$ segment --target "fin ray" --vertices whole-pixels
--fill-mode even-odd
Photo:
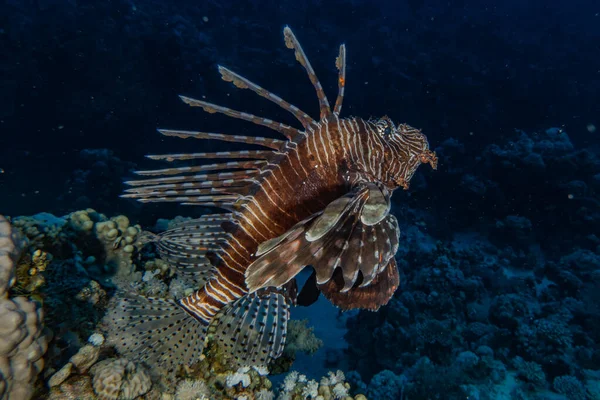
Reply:
[[[319,285],[327,283],[334,275],[337,269],[341,269],[343,284],[340,290],[345,293],[354,287],[361,273],[365,281],[364,288],[369,285],[397,251],[399,231],[395,217],[388,213],[382,219],[379,213],[388,211],[389,193],[373,184],[361,184],[347,195],[330,203],[325,210],[298,224],[282,235],[284,239],[276,238],[264,246],[262,253],[245,271],[246,284],[250,292],[271,286],[279,287],[295,277],[306,265],[312,265],[316,272],[316,278]],[[368,209],[367,204],[373,206]]]
[[[234,161],[225,163],[219,163],[207,164],[195,166],[168,168],[155,170],[143,170],[135,171],[134,173],[141,176],[150,176],[173,175],[184,173],[192,173],[206,171],[215,171],[237,169],[259,169],[265,166],[267,162],[260,160],[256,161],[246,161],[242,162],[238,161]]]
[[[216,315],[209,330],[219,342],[225,351],[238,366],[249,365],[266,365],[270,360],[278,358],[282,354],[287,332],[287,323],[289,319],[289,306],[283,293],[269,290],[247,295],[227,306]]]
[[[293,114],[306,130],[312,125],[318,124],[308,115],[303,111],[279,97],[250,81],[249,80],[222,66],[218,66],[219,70],[222,76],[222,79],[226,81],[231,82],[237,87],[243,89],[249,89],[266,99],[275,103],[285,110]]]
[[[120,354],[142,360],[149,364],[158,364],[173,371],[180,363],[189,365],[197,361],[202,353],[207,327],[201,323],[189,314],[175,302],[171,300],[144,297],[136,294],[119,294],[121,299],[105,319],[108,328],[108,335],[109,343],[114,344]],[[186,343],[181,348],[173,347],[173,343]]]
[[[168,162],[177,161],[197,159],[261,159],[268,160],[272,158],[274,154],[272,151],[264,150],[244,150],[240,151],[209,152],[191,153],[162,154],[158,155],[146,155],[147,158],[154,160],[163,160]]]
[[[199,218],[184,222],[164,232],[152,236],[150,241],[156,244],[158,252],[163,260],[179,268],[181,272],[187,275],[202,274],[203,281],[207,279],[207,273],[215,269],[206,256],[208,252],[219,252],[227,234],[220,225],[224,222],[231,221],[231,216],[227,214],[210,214]]]
[[[260,117],[247,113],[234,110],[226,107],[220,106],[207,102],[184,96],[179,96],[185,103],[193,107],[200,107],[209,113],[221,113],[234,118],[248,121],[258,125],[264,126],[283,134],[286,138],[291,139],[301,133],[299,130],[287,125],[265,118]]]
[[[195,131],[178,130],[158,129],[159,133],[168,136],[183,138],[208,139],[219,140],[224,141],[259,145],[277,150],[283,148],[285,141],[270,138],[236,135],[229,135],[218,133],[203,132]]]
[[[138,180],[126,181],[125,184],[131,186],[143,186],[160,184],[179,183],[187,183],[209,181],[225,181],[241,179],[245,179],[256,176],[259,173],[255,170],[244,170],[240,171],[191,175],[184,175],[168,177],[158,178],[142,179]]]
[[[305,69],[316,91],[319,102],[320,114],[320,120],[323,120],[331,115],[331,109],[327,98],[314,70],[311,65],[299,42],[290,28],[287,25],[284,29],[284,35],[285,43],[287,47],[294,50],[296,59]]]
[[[346,79],[346,48],[343,43],[340,47],[339,54],[336,60],[336,66],[338,70],[338,95],[334,107],[334,114],[339,115],[341,112],[345,89]]]
[[[343,284],[343,279],[340,279],[339,275],[330,280],[326,283],[318,286],[323,295],[329,299],[331,303],[339,307],[343,310],[347,310],[359,308],[372,311],[376,311],[382,306],[387,304],[395,292],[399,285],[399,274],[395,259],[392,258],[389,262],[367,287],[356,286],[345,292],[341,290]]]

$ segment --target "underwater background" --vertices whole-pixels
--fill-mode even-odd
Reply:
[[[4,399],[244,399],[600,399],[600,101],[600,4],[596,1],[357,0],[307,1],[5,1],[0,6],[0,213],[9,219],[0,221],[0,396]],[[122,359],[103,339],[101,323],[117,287],[125,282],[150,296],[174,296],[185,292],[170,266],[160,262],[153,247],[138,245],[142,230],[158,232],[183,219],[198,217],[212,210],[168,204],[142,204],[119,197],[136,169],[157,167],[145,154],[231,150],[231,144],[194,142],[158,135],[156,128],[193,129],[244,135],[270,135],[255,125],[189,109],[176,96],[187,95],[291,124],[294,119],[276,106],[221,81],[216,65],[226,65],[315,116],[318,105],[305,73],[283,43],[282,29],[292,26],[330,98],[337,91],[336,46],[346,43],[348,61],[344,116],[387,116],[423,130],[439,159],[437,172],[422,167],[412,180],[410,191],[396,191],[391,203],[402,232],[397,259],[401,285],[389,303],[378,311],[340,312],[321,297],[313,307],[293,307],[285,355],[266,371],[255,369],[230,370],[212,353],[198,367],[167,383],[151,368]]]

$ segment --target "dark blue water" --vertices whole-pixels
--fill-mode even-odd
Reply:
[[[600,399],[600,109],[600,3],[593,1],[360,1],[92,1],[7,1],[0,8],[0,214],[15,216],[47,212],[60,216],[89,207],[109,216],[123,214],[146,229],[154,226],[158,218],[197,217],[207,210],[160,204],[142,205],[119,197],[133,169],[158,167],[143,155],[172,152],[219,151],[243,148],[219,143],[204,144],[158,135],[156,128],[188,129],[232,134],[278,136],[257,126],[184,106],[176,95],[184,94],[293,125],[294,119],[283,110],[221,80],[216,65],[224,65],[254,81],[316,117],[319,108],[310,82],[282,41],[282,28],[292,26],[331,101],[337,92],[336,47],[343,42],[348,50],[347,84],[343,115],[364,118],[386,116],[422,129],[439,158],[438,171],[419,168],[409,191],[394,194],[392,209],[402,229],[400,250],[396,256],[402,284],[390,302],[378,312],[355,311],[341,314],[321,298],[316,306],[292,311],[292,317],[307,318],[324,344],[313,357],[299,356],[293,368],[316,379],[329,370],[343,369],[354,391],[375,399]]]

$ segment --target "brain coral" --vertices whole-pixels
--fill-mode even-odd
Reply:
[[[104,400],[133,399],[146,393],[150,390],[152,384],[148,373],[141,367],[125,359],[107,359],[96,364],[92,367],[91,372],[93,376],[93,388],[99,399]]]
[[[42,357],[47,350],[47,340],[43,332],[43,314],[37,304],[28,300],[24,297],[8,298],[8,289],[15,283],[14,275],[15,263],[19,253],[15,244],[14,236],[11,226],[5,218],[0,215],[0,319],[2,323],[0,329],[0,399],[28,399],[33,396],[35,381],[44,364]]]

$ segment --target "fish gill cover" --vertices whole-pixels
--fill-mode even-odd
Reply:
[[[1,213],[13,216],[0,223],[0,277],[4,326],[0,327],[0,398],[328,399],[600,398],[599,306],[598,299],[600,244],[598,239],[600,172],[597,132],[598,14],[595,3],[441,2],[427,2],[164,2],[158,1],[97,3],[5,2],[0,13],[0,47],[12,57],[2,64],[1,134]],[[438,168],[413,174],[421,162]],[[219,83],[219,75],[241,90]],[[339,93],[331,104],[325,93]]]

